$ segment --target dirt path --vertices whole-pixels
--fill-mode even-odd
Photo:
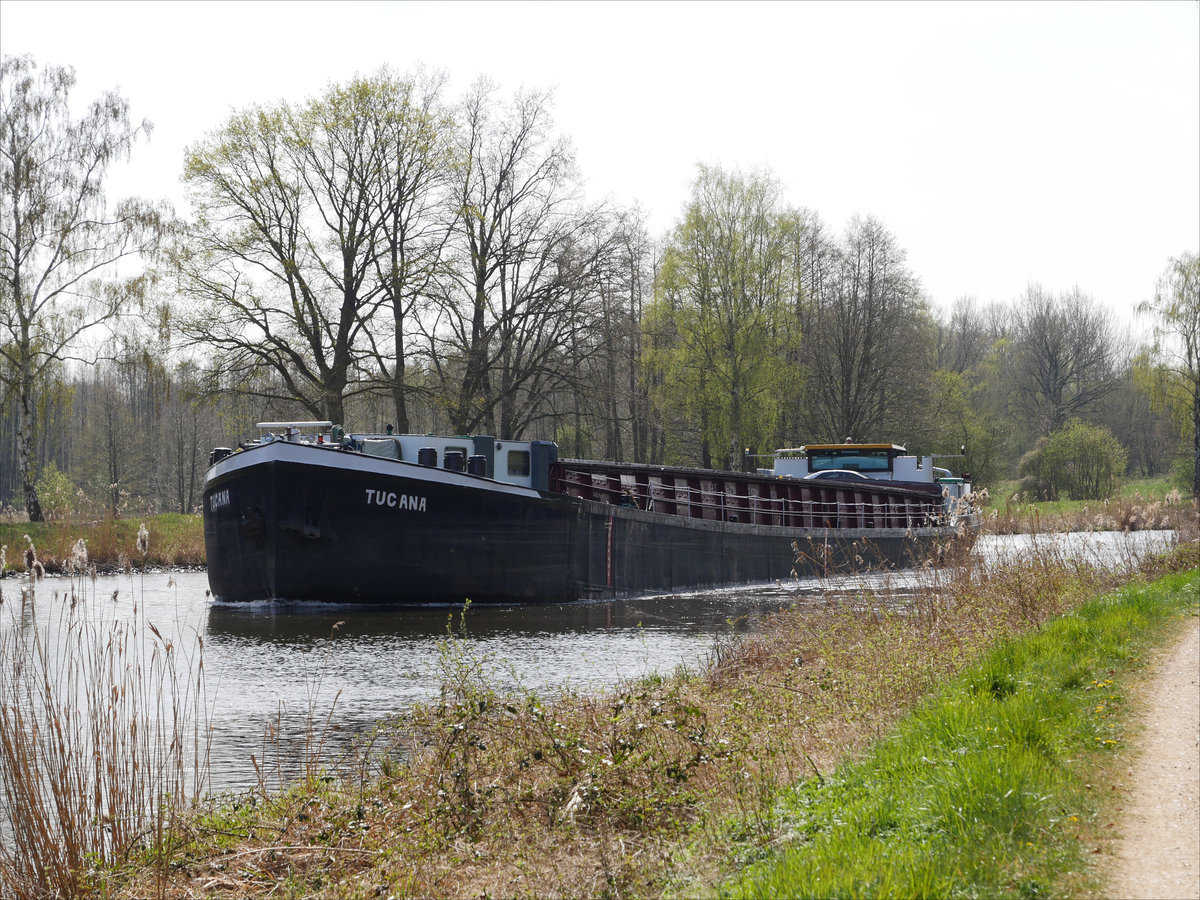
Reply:
[[[1183,639],[1163,654],[1135,699],[1143,709],[1134,722],[1143,728],[1123,786],[1127,797],[1115,820],[1123,839],[1116,845],[1109,871],[1109,897],[1153,900],[1175,898],[1200,899],[1200,621],[1193,620]]]

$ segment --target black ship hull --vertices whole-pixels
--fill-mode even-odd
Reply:
[[[280,600],[367,604],[554,603],[783,579],[837,570],[909,565],[928,556],[932,545],[954,535],[949,527],[789,527],[688,518],[512,485],[464,473],[279,441],[231,456],[211,468],[205,488],[204,527],[212,595],[222,601]]]

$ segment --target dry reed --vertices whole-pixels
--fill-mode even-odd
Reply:
[[[46,599],[31,579],[19,605],[9,604],[0,645],[0,893],[4,897],[74,897],[98,889],[100,874],[138,858],[151,874],[144,887],[162,893],[183,810],[207,792],[209,735],[204,684],[203,639],[197,634],[194,646],[182,647],[137,613],[127,620],[115,618],[88,587],[94,574],[81,541],[70,559],[76,573],[69,592]]]
[[[1074,532],[1174,530],[1184,536],[1195,533],[1200,515],[1200,500],[1184,497],[1174,488],[1160,500],[1148,499],[1137,493],[1133,497],[1109,499],[1061,511],[1043,512],[1043,504],[1017,502],[1016,495],[1005,499],[1003,510],[993,508],[984,518],[985,530],[997,534],[1017,534],[1035,532]]]

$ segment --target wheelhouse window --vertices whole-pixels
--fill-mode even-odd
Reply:
[[[886,472],[891,470],[891,453],[888,449],[871,450],[860,447],[854,447],[843,450],[813,450],[809,452],[809,471],[814,472],[835,469],[843,469],[862,472]]]
[[[530,455],[529,451],[510,450],[507,454],[507,472],[509,476],[520,477],[528,477],[530,473]]]

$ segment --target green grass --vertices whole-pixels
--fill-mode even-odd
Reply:
[[[1119,747],[1127,677],[1139,667],[1144,650],[1183,617],[1196,615],[1200,573],[1193,570],[1147,585],[1134,585],[1097,600],[1023,638],[1005,642],[919,708],[862,760],[846,764],[828,779],[810,778],[786,796],[780,812],[790,847],[754,863],[724,887],[724,894],[742,897],[808,896],[831,897],[1028,897],[1059,896],[1094,887],[1086,873],[1101,803],[1091,785]]]

